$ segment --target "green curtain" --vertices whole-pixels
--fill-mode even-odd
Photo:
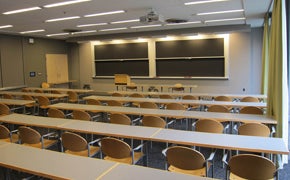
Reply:
[[[262,57],[262,73],[261,90],[261,94],[267,94],[268,90],[268,70],[269,62],[269,13],[267,13],[264,19],[264,25],[263,40]]]
[[[285,129],[288,133],[288,125],[284,128],[283,126],[288,123],[288,98],[287,75],[287,63],[284,50],[285,50],[285,41],[286,37],[285,30],[283,30],[284,25],[282,24],[283,20],[282,14],[284,11],[282,5],[282,0],[274,0],[272,16],[271,30],[270,34],[269,55],[269,73],[267,106],[267,115],[271,116],[278,121],[277,128],[277,136],[282,137],[287,139],[285,136]]]

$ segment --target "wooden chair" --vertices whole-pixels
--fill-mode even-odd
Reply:
[[[26,110],[27,109],[31,109],[30,114],[34,114],[33,115],[37,112],[39,111],[38,108],[39,107],[38,103],[35,102],[30,104],[25,105]],[[35,101],[35,99],[31,96],[27,95],[23,95],[22,98],[24,100],[28,100]],[[27,113],[27,110],[26,111]]]
[[[46,149],[58,143],[58,139],[54,139],[57,137],[57,133],[55,132],[51,132],[47,134],[43,135],[42,135],[37,131],[29,127],[24,126],[20,126],[18,129],[19,133],[19,137],[20,141],[21,144],[33,147],[44,149]],[[49,137],[53,137],[53,139],[49,139]]]
[[[227,164],[227,168],[226,179],[275,179],[277,176],[277,169],[275,165],[272,161],[267,158],[258,155],[250,154],[240,154],[231,157],[228,163],[224,160],[223,162]]]
[[[10,131],[6,126],[2,125],[0,125],[0,140],[2,141],[15,143],[19,142],[18,130]]]
[[[111,96],[116,97],[122,97],[124,96],[120,93],[115,92],[114,94],[113,92]]]
[[[232,101],[232,99],[230,97],[226,96],[218,96],[213,99],[216,101]]]
[[[107,100],[107,105],[110,106],[123,106],[123,103],[120,102],[115,100],[109,100],[108,102]]]
[[[35,93],[44,93],[44,91],[39,89],[34,90]]]
[[[174,92],[176,91],[177,92],[184,92],[185,88],[183,87],[181,83],[178,83],[176,84],[171,88],[173,93]]]
[[[159,109],[159,107],[156,103],[150,102],[141,102],[139,107],[142,108],[157,109]]]
[[[230,111],[226,106],[220,105],[212,105],[208,107],[207,110],[209,112],[218,112],[229,113]]]
[[[224,128],[223,124],[216,120],[212,119],[200,119],[194,123],[193,126],[195,131],[202,132],[214,133],[218,133],[220,134],[224,132]]]
[[[92,119],[89,113],[85,111],[81,110],[73,110],[72,115],[73,119],[82,120],[89,121],[93,120]]]
[[[239,113],[244,114],[254,114],[263,115],[264,113],[262,109],[254,106],[248,106],[241,108],[239,112]]]
[[[137,91],[137,87],[135,83],[131,82],[130,84],[126,86],[126,91],[130,90],[131,91]]]
[[[131,119],[126,115],[125,114],[113,113],[111,114],[110,115],[109,122],[115,124],[131,125],[132,123]]]
[[[133,149],[125,142],[121,140],[115,138],[109,137],[104,137],[106,138],[102,138],[100,142],[102,155],[103,154],[105,155],[103,159],[108,160],[122,163],[131,164],[136,164],[144,155],[142,151],[143,147],[145,145],[142,144]],[[140,150],[142,150],[140,152],[136,152]]]
[[[170,95],[166,94],[163,94],[159,95],[159,98],[162,99],[174,99],[174,97]]]
[[[238,127],[238,134],[240,135],[257,136],[267,137],[271,136],[271,132],[268,126],[265,125],[260,123],[245,123]]]
[[[59,118],[66,118],[66,116],[63,111],[59,110],[60,109],[51,108],[49,109],[48,110],[48,117]]]
[[[10,94],[4,94],[3,93],[2,98],[7,99],[14,99],[14,97]]]
[[[132,93],[134,94],[129,95],[129,97],[136,98],[145,98],[145,96],[141,94],[137,93]],[[131,105],[129,106],[135,107],[139,107],[140,105],[140,103],[133,102],[129,104]]]
[[[86,99],[86,104],[91,105],[102,105],[101,101],[100,101],[96,99]]]
[[[168,126],[165,120],[160,117],[156,116],[143,116],[142,122],[141,120],[143,126],[154,127],[165,128],[169,127]]]
[[[169,164],[168,170],[172,172],[175,172],[187,174],[199,176],[208,177],[208,171],[211,165],[211,162],[213,162],[214,155],[211,155],[210,158],[206,159],[205,158],[203,154],[196,150],[188,147],[178,146],[172,146],[162,151],[163,154],[166,158],[167,164],[165,165]],[[213,172],[212,175],[213,177]]]
[[[87,99],[86,102],[86,104],[91,105],[103,105],[102,102],[96,99]],[[88,112],[91,114],[92,119],[97,119],[95,118],[103,117],[103,112],[97,111],[92,111]]]
[[[7,115],[11,114],[11,110],[10,109],[6,104],[0,103],[0,116],[3,115]]]
[[[44,88],[49,88],[50,86],[50,84],[46,82],[42,82],[41,87]]]
[[[185,106],[180,103],[170,103],[166,105],[165,109],[172,110],[183,110],[183,111],[187,110]],[[186,130],[188,127],[188,119],[180,118],[169,118],[172,122],[172,119],[175,123],[175,120],[185,120],[186,122]]]
[[[199,97],[191,95],[186,95],[181,98],[184,100],[199,100]],[[201,106],[197,104],[198,105],[188,105],[187,108],[188,110],[197,109],[195,110],[200,110],[201,108]]]
[[[69,91],[67,92],[68,96],[68,102],[71,103],[79,103],[82,101],[80,101],[77,93],[73,91]]]
[[[61,150],[66,153],[75,155],[91,157],[95,156],[99,151],[100,153],[100,147],[92,145],[96,143],[101,139],[97,139],[92,141],[88,143],[85,138],[75,133],[69,132],[64,132],[61,136],[61,142],[62,146]]]
[[[242,102],[260,102],[258,98],[249,96],[243,98],[239,101]]]
[[[40,109],[43,110],[43,115],[45,116],[47,115],[47,111],[49,107],[49,106],[51,103],[49,99],[45,96],[38,96],[37,98],[38,106],[38,110],[40,111]],[[41,112],[39,112],[37,112],[39,113]]]

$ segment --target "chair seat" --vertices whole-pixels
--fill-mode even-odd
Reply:
[[[53,145],[57,143],[57,140],[43,139],[43,146],[44,144],[43,148],[45,149],[48,148]],[[33,144],[23,143],[23,145],[34,147],[42,149],[40,148],[42,148],[42,144],[40,141],[39,143]]]
[[[81,156],[88,157],[88,150],[86,149],[87,150],[80,151],[76,151],[66,150],[65,153],[76,155]],[[101,147],[95,146],[90,146],[90,153],[89,157],[93,156],[99,152],[100,148]]]
[[[19,136],[16,134],[12,134],[12,143],[15,143],[19,141]],[[0,139],[2,141],[7,142],[11,142],[11,139],[10,138],[6,138],[4,139]]]
[[[168,169],[168,170],[172,172],[176,172],[185,174],[189,174],[192,175],[205,177],[206,175],[206,168],[204,167],[200,169],[194,170],[186,170],[178,168],[174,166],[170,165]]]
[[[107,156],[103,158],[106,160],[113,161],[123,163],[130,164],[135,164],[136,161],[137,162],[144,154],[141,152],[134,152],[134,160],[135,162],[133,163],[132,163],[132,159],[131,155],[130,157],[118,159],[119,158],[114,158]]]
[[[240,177],[232,173],[230,173],[230,180],[247,180],[247,179]],[[270,180],[274,180],[274,178],[270,178],[272,179],[268,179]]]

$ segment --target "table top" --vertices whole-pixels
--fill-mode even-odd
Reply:
[[[79,120],[66,119],[43,117],[19,114],[11,114],[4,116],[0,116],[0,121],[13,124],[18,124],[45,127],[45,124],[50,125],[47,127],[62,130],[67,130],[75,132],[82,132],[92,134],[112,136],[128,138],[139,139],[162,142],[167,142],[186,145],[207,147],[216,148],[236,150],[245,150],[255,152],[259,152],[279,154],[288,154],[289,152],[282,138],[278,138],[262,137],[248,136],[225,134],[218,134],[179,130],[156,128],[151,127],[133,126],[96,122],[91,122]]]
[[[240,98],[247,97],[249,96],[263,99],[267,98],[267,95],[259,94],[231,94],[213,93],[187,93],[169,92],[155,92],[137,91],[112,91],[107,93],[111,94],[116,93],[116,92],[125,95],[129,95],[135,93],[137,93],[145,95],[150,95],[155,96],[163,94],[169,94],[177,97],[181,97],[186,95],[190,95],[202,97],[213,97],[222,96],[226,96],[234,98]]]
[[[50,108],[54,108],[66,110],[81,110],[90,111],[97,112],[95,111],[104,112],[117,113],[137,115],[150,115],[166,117],[185,118],[192,118],[196,119],[207,118],[213,118],[219,121],[227,121],[248,122],[256,122],[268,124],[277,124],[277,121],[272,118],[268,117],[265,115],[240,114],[234,113],[225,113],[209,112],[191,111],[175,110],[153,109],[141,108],[127,107],[121,106],[123,107],[112,106],[90,105],[81,104],[63,103],[59,103],[55,104],[49,105]]]
[[[63,98],[68,96],[68,94],[58,94],[44,93],[40,93],[28,92],[12,91],[0,91],[0,95],[5,94],[9,94],[15,96],[20,96],[27,95],[35,97],[42,96],[44,96],[50,98]]]
[[[19,105],[21,106],[34,103],[36,102],[32,100],[22,100],[18,99],[20,100],[16,99],[4,99],[0,98],[0,103],[2,103],[8,105]]]
[[[92,92],[95,90],[87,89],[77,89],[61,88],[48,88],[32,87],[27,87],[29,88],[24,88],[24,89],[33,91],[38,90],[48,91],[52,91],[56,90],[62,92],[66,92],[71,91],[79,93],[87,93]]]
[[[133,102],[137,103],[146,102],[160,103],[163,104],[174,103],[178,103],[192,105],[221,105],[235,107],[240,107],[253,106],[257,107],[264,108],[267,106],[266,103],[262,102],[237,102],[217,101],[197,100],[192,100],[174,99],[170,99],[150,98],[145,98],[127,97],[123,97],[103,96],[97,96],[91,95],[93,96],[89,96],[82,98],[85,99],[94,99],[102,101],[114,100],[122,102]]]

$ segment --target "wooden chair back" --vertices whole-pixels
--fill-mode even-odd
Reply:
[[[271,132],[270,131],[270,130],[266,125],[258,123],[246,123],[239,126],[238,130],[238,134],[241,135],[257,136],[268,137],[269,137]]]
[[[131,148],[128,144],[121,140],[114,138],[110,137],[106,137],[101,140],[101,150],[105,155],[110,157],[119,159],[124,158],[130,157],[131,155]]]
[[[198,100],[200,99],[196,96],[190,95],[186,95],[182,97],[182,99],[187,100]]]
[[[134,93],[130,95],[129,96],[129,97],[140,98],[144,98],[144,95],[138,93]]]
[[[49,88],[50,86],[50,84],[46,82],[42,82],[41,87],[44,88]]]
[[[160,97],[158,98],[163,99],[174,99],[173,96],[166,94],[162,94],[158,96]]]
[[[114,113],[115,114],[111,114],[110,117],[110,123],[116,124],[131,125],[131,120],[128,116],[124,114],[120,114]]]
[[[180,83],[175,84],[172,88],[172,92],[176,91],[178,92],[182,91],[183,93],[185,88],[181,85],[183,84]]]
[[[1,96],[5,99],[14,99],[12,95],[10,94],[4,94]]]
[[[76,92],[72,91],[69,91],[67,92],[68,96],[68,101],[71,103],[78,103],[78,94]]]
[[[230,172],[244,179],[271,179],[275,177],[276,171],[276,167],[274,163],[270,160],[264,157],[258,155],[250,154],[241,154],[233,156],[232,156],[228,163]]]
[[[9,115],[11,112],[10,108],[8,108],[10,107],[5,104],[1,103],[0,104],[0,115]]]
[[[38,96],[37,98],[39,106],[41,107],[39,108],[48,108],[48,104],[49,106],[51,104],[49,99],[47,97],[43,96]]]
[[[213,106],[209,106],[207,110],[209,112],[220,112],[229,113],[229,109],[225,106],[221,105],[211,105]]]
[[[262,109],[254,106],[248,106],[244,107],[240,109],[239,113],[244,114],[256,114],[263,115],[264,113]]]
[[[142,122],[143,126],[154,127],[164,128],[166,127],[166,123],[165,120],[160,117],[156,116],[144,116],[142,120]]]
[[[214,133],[223,133],[224,128],[223,124],[217,121],[218,120],[210,119],[201,119],[197,121],[195,125],[195,131],[203,132]]]
[[[6,126],[2,125],[0,125],[0,139],[5,139],[10,138],[10,131]]]
[[[61,135],[61,139],[62,145],[66,150],[76,151],[74,152],[82,151],[87,149],[87,141],[81,136],[75,133],[69,132],[65,132]]]
[[[74,110],[72,113],[73,119],[75,119],[89,121],[91,120],[91,118],[90,114],[85,111],[81,110]]]
[[[218,96],[213,99],[216,101],[232,101],[232,99],[230,97],[226,96]]]
[[[140,104],[140,108],[144,108],[155,109],[159,109],[158,105],[156,103],[150,102],[141,102]]]
[[[65,118],[66,117],[63,111],[60,110],[55,108],[50,108],[48,111],[48,117],[59,118]]]
[[[108,102],[107,100],[107,105],[110,106],[122,106],[124,105],[120,102],[115,100],[109,100]]]
[[[249,96],[243,98],[239,101],[244,102],[260,102],[258,98]]]
[[[39,89],[37,89],[33,92],[38,93],[44,93],[44,91]]]
[[[21,141],[21,143],[32,144],[36,144],[40,142],[41,142],[41,136],[39,132],[29,127],[24,126],[20,126],[18,129],[19,133],[19,137]]]
[[[96,99],[87,99],[86,102],[88,105],[102,105],[101,101],[100,101]]]
[[[173,110],[186,110],[186,108],[184,107],[185,106],[179,103],[170,103],[166,105],[166,109]]]
[[[112,96],[115,97],[122,97],[124,96],[120,93],[114,92],[116,93],[112,93]]]

